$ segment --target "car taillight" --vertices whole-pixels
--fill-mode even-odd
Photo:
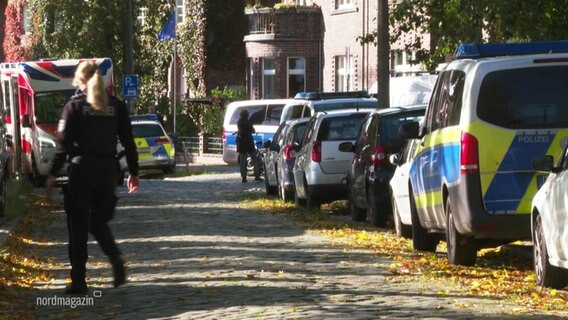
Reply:
[[[222,128],[221,137],[222,141],[226,141],[226,132],[224,128]]]
[[[479,173],[478,140],[473,136],[465,132],[462,132],[461,139],[460,167],[461,174],[466,174]]]
[[[312,150],[311,157],[312,161],[317,162],[321,162],[321,141],[314,141],[312,144]]]
[[[296,150],[294,150],[293,146],[288,144],[284,147],[283,153],[284,159],[287,161],[291,161],[295,159],[296,157]]]
[[[170,143],[169,139],[166,137],[155,138],[155,143],[158,144]]]
[[[383,145],[378,145],[372,150],[371,159],[371,165],[380,167],[384,166],[387,164],[386,159],[385,149]]]

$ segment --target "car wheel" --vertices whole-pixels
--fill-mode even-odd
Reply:
[[[422,227],[419,220],[414,198],[412,191],[409,195],[410,201],[411,216],[412,226],[412,239],[413,249],[415,250],[431,252],[435,252],[439,241],[438,237],[432,234],[428,233],[426,229]]]
[[[402,237],[408,239],[412,238],[412,231],[411,227],[403,224],[400,218],[400,214],[397,206],[394,197],[391,197],[392,206],[393,218],[397,237]]]
[[[356,206],[356,205],[353,199],[352,190],[351,192],[350,187],[348,184],[347,188],[348,198],[348,206],[351,217],[353,221],[365,221],[366,219],[366,209],[362,209]]]
[[[295,186],[293,189],[294,199],[295,207],[298,208],[302,208],[306,207],[306,200],[298,197],[298,196]]]
[[[166,167],[161,170],[166,174],[170,174],[174,172],[175,170],[175,166],[168,166],[170,167]]]
[[[449,196],[446,202],[446,230],[447,256],[448,262],[451,264],[467,266],[471,266],[475,265],[477,254],[477,247],[476,240],[472,237],[466,237],[459,233],[455,226],[454,215],[451,203]]]
[[[270,185],[268,181],[268,175],[266,169],[264,164],[264,168],[263,172],[266,194],[270,196],[278,194],[277,193],[277,186],[270,186]],[[278,178],[277,180],[277,185],[278,183]]]
[[[385,227],[387,223],[388,217],[388,211],[387,206],[383,203],[378,202],[376,197],[374,193],[371,188],[368,188],[367,193],[367,199],[368,203],[367,214],[370,218],[372,225],[379,227]]]
[[[565,287],[568,282],[568,271],[552,265],[548,262],[548,253],[544,235],[544,230],[542,224],[542,220],[540,215],[536,215],[534,223],[533,231],[534,245],[533,243],[534,261],[534,267],[536,278],[536,282],[538,286],[547,287],[558,289]]]
[[[291,191],[286,190],[283,184],[278,179],[278,194],[281,199],[285,202],[290,202],[294,200],[294,196]]]
[[[310,190],[310,188],[306,181],[305,180],[306,192],[306,207],[309,209],[320,209],[321,205],[321,200],[317,197],[316,197],[314,192]]]

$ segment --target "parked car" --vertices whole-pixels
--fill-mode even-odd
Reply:
[[[532,201],[532,233],[534,256],[534,267],[537,285],[546,287],[563,288],[568,284],[568,169],[568,140],[564,140],[565,145],[563,153],[554,167],[554,156],[547,155],[533,161],[533,168],[540,171],[550,172],[544,183],[537,192]]]
[[[410,207],[409,192],[409,176],[410,166],[412,162],[412,156],[416,147],[418,139],[409,139],[405,144],[400,153],[391,154],[389,157],[389,162],[396,166],[389,183],[390,187],[392,214],[397,237],[402,237],[410,239],[412,236]]]
[[[142,170],[147,169],[161,169],[165,173],[170,173],[174,171],[176,166],[175,157],[175,147],[173,141],[166,133],[163,127],[158,121],[134,120],[132,123],[132,130],[136,148],[137,146],[139,168]]]
[[[410,170],[413,247],[417,250],[435,251],[439,241],[445,238],[447,245],[447,257],[450,264],[475,265],[479,248],[490,247],[531,238],[531,201],[537,189],[535,172],[531,167],[531,160],[545,154],[559,157],[562,151],[560,142],[568,136],[568,98],[565,85],[568,81],[568,45],[564,42],[550,42],[495,44],[462,44],[457,48],[454,61],[450,62],[439,75],[422,124],[415,123],[405,124],[402,133],[405,137],[420,139]]]
[[[370,97],[366,91],[355,91],[353,92],[306,92],[298,93],[295,98],[285,105],[280,119],[280,123],[290,120],[302,118],[309,118],[318,112],[345,109],[375,109],[379,108],[377,99]]]
[[[275,135],[274,139],[268,147],[267,153],[265,157],[265,181],[267,194],[274,194],[278,193],[279,197],[284,201],[293,201],[293,168],[296,155],[296,148],[299,147],[300,141],[309,118],[290,120],[283,123]]]
[[[363,120],[373,109],[348,109],[316,113],[308,122],[297,153],[293,169],[294,181],[294,197],[297,207],[306,206],[310,208],[319,208],[322,203],[346,199],[346,172],[352,157],[349,153],[339,151],[338,146],[345,142],[354,142]]]
[[[293,99],[267,99],[265,100],[250,100],[233,102],[228,105],[225,113],[223,123],[222,144],[223,162],[230,164],[238,164],[238,155],[236,151],[236,142],[237,122],[240,116],[240,112],[245,109],[249,111],[249,119],[256,132],[253,136],[255,143],[260,142],[263,146],[266,141],[273,139],[273,136],[280,124],[281,113],[284,106]]]
[[[365,221],[368,217],[374,226],[384,227],[391,216],[390,191],[389,183],[394,171],[395,167],[388,162],[388,155],[400,152],[405,142],[398,134],[400,126],[405,123],[419,121],[424,117],[425,105],[406,107],[396,107],[377,110],[367,115],[364,120],[355,142],[345,142],[339,145],[340,150],[349,154],[351,158],[350,164],[347,168],[347,193],[350,213],[354,221]]]

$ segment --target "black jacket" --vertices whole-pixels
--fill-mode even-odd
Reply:
[[[121,101],[113,96],[109,96],[109,110],[108,115],[96,115],[86,100],[85,93],[78,93],[65,106],[58,127],[58,132],[55,156],[50,174],[56,176],[68,159],[70,162],[79,161],[81,155],[90,155],[100,157],[115,157],[117,152],[117,136],[125,150],[130,175],[138,175],[138,156],[132,133],[132,128],[126,105]]]
[[[237,133],[237,152],[244,153],[251,153],[255,151],[255,147],[253,137],[252,135],[255,133],[255,130],[248,118],[240,117],[237,123],[238,132]]]

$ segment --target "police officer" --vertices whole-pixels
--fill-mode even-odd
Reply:
[[[260,181],[260,164],[256,152],[253,136],[255,130],[249,119],[249,114],[248,110],[244,109],[240,111],[239,118],[237,122],[237,136],[236,140],[237,150],[239,156],[240,172],[243,184],[247,182],[247,157],[250,156],[252,160],[254,168],[255,181]]]
[[[138,174],[138,158],[126,105],[115,97],[108,95],[97,66],[94,62],[84,61],[78,65],[73,82],[79,88],[78,92],[65,106],[59,124],[55,158],[46,185],[46,190],[49,195],[55,185],[55,177],[66,161],[69,161],[68,175],[69,181],[64,193],[64,206],[68,218],[69,244],[69,256],[71,267],[71,283],[64,292],[68,294],[86,294],[88,290],[86,283],[87,242],[89,232],[94,236],[104,253],[108,256],[113,268],[115,287],[123,284],[126,280],[124,262],[107,222],[112,218],[116,204],[115,187],[117,179],[117,162],[116,157],[117,135],[125,149],[129,171],[127,186],[130,192],[136,191],[139,185]]]

